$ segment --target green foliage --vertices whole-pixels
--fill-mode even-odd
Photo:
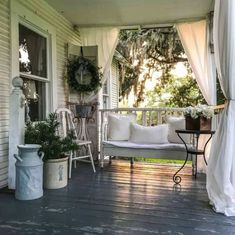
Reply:
[[[127,99],[131,91],[134,91],[135,97],[135,107],[139,107],[144,102],[145,105],[163,107],[180,107],[195,106],[199,104],[207,104],[201,93],[196,81],[192,76],[192,72],[180,40],[176,30],[174,27],[164,27],[166,28],[161,28],[137,30],[122,30],[120,33],[117,49],[125,58],[129,62],[121,65],[120,68],[120,101],[125,98]],[[179,62],[183,62],[188,71],[188,75],[182,78],[172,76],[171,72]],[[225,98],[221,89],[219,82],[217,80],[217,104],[225,104]],[[149,91],[145,90],[146,82],[150,79],[157,79],[156,86]],[[153,78],[153,72],[155,71],[160,72],[161,76],[160,78]]]
[[[176,30],[174,27],[168,27],[166,28],[161,28],[137,30],[121,30],[119,38],[119,42],[117,46],[117,50],[126,58],[132,63],[137,60],[142,64],[145,59],[150,59],[154,64],[160,68],[176,63],[180,61],[187,61],[184,55],[184,51]]]
[[[82,56],[81,56],[71,60],[68,60],[67,68],[68,78],[67,77],[68,83],[70,88],[80,93],[88,93],[93,91],[97,92],[98,88],[101,87],[101,82],[102,74],[99,70],[99,67],[98,67],[90,60]],[[84,82],[78,81],[78,76],[84,76],[85,81]],[[90,81],[87,81],[89,76]]]
[[[134,158],[135,160],[136,161],[146,162],[151,163],[166,164],[178,164],[182,165],[184,162],[184,160],[180,160],[164,159],[148,158],[141,157],[138,157]],[[190,164],[188,165],[192,164],[192,161],[188,160],[186,164]]]
[[[152,106],[171,107],[180,107],[195,106],[198,104],[206,104],[206,102],[200,91],[196,82],[196,80],[189,76],[188,76],[181,78],[172,76],[168,76],[170,77],[164,83],[160,83],[151,91],[147,92],[148,101],[148,105]],[[163,97],[168,93],[168,97]]]
[[[225,103],[226,102],[226,98],[225,98],[220,85],[219,82],[218,78],[216,83],[217,95],[217,105],[220,105]]]
[[[163,84],[169,80],[170,72],[178,62],[184,62],[188,66],[188,62],[185,56],[184,51],[176,30],[174,27],[166,27],[168,28],[145,29],[137,31],[132,30],[122,30],[120,34],[117,50],[126,58],[129,64],[122,66],[120,86],[120,93],[121,99],[128,95],[133,88],[136,96],[136,102],[134,106],[138,106],[145,98],[145,82],[152,77],[151,73],[154,71],[161,71],[162,75],[161,79]],[[143,73],[143,66],[147,67],[149,71],[144,71],[144,76],[140,81],[140,74]]]
[[[51,113],[47,119],[45,121],[33,124],[34,123],[28,123],[27,126],[25,134],[25,143],[28,144],[39,144],[42,146],[40,150],[44,152],[44,160],[53,159],[64,158],[65,154],[72,150],[72,151],[78,149],[78,145],[75,143],[76,138],[73,132],[70,131],[65,138],[61,138],[58,134],[58,129],[60,124],[57,119],[57,114],[55,113]]]
[[[126,95],[127,97],[133,87],[137,87],[138,79],[139,75],[135,69],[131,67],[126,67],[125,70],[125,76],[123,78],[121,77],[119,82],[120,88],[119,92],[119,96],[124,98]]]

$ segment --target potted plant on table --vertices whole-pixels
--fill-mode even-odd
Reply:
[[[78,146],[75,142],[76,137],[73,132],[69,132],[66,137],[63,138],[59,136],[58,131],[60,124],[57,118],[56,113],[51,113],[45,121],[37,123],[28,123],[25,134],[25,144],[40,144],[41,146],[40,150],[44,153],[44,172],[43,176],[44,180],[44,188],[51,189],[61,188],[66,186],[68,181],[68,155],[70,151],[78,150]]]
[[[187,107],[184,112],[184,114],[186,122],[186,129],[189,130],[211,130],[211,122],[214,111],[212,108],[212,107],[205,105],[199,105],[195,107]]]

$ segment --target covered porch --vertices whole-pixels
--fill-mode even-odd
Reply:
[[[94,175],[89,164],[80,164],[77,169],[73,169],[73,176],[66,188],[55,190],[45,190],[44,197],[37,200],[24,202],[15,200],[13,192],[5,189],[0,189],[0,233],[5,234],[155,234],[235,234],[235,220],[214,212],[209,204],[205,175],[199,175],[197,179],[192,178],[191,167],[185,167],[181,173],[184,182],[177,188],[172,181],[172,173],[178,170],[179,166],[150,164],[136,162],[133,169],[128,163],[114,160],[112,165],[105,165],[105,169],[101,170],[97,166],[97,171]],[[184,7],[186,15],[176,15],[175,7],[179,1],[174,1],[173,8],[171,4],[171,14],[165,14],[168,4],[164,5],[164,1],[160,1],[165,10],[157,15],[155,11],[148,15],[159,16],[162,20],[154,18],[145,21],[133,10],[132,14],[142,21],[135,21],[131,22],[122,20],[116,15],[115,22],[109,21],[104,17],[101,23],[96,18],[102,16],[98,10],[98,16],[94,17],[87,9],[99,9],[100,5],[89,5],[85,12],[75,12],[75,16],[80,16],[84,21],[79,23],[68,16],[72,17],[73,9],[83,9],[73,7],[74,1],[69,4],[65,1],[28,1],[18,0],[19,6],[24,6],[30,14],[26,20],[21,8],[17,9],[17,14],[22,22],[38,17],[34,24],[42,26],[44,21],[53,26],[49,36],[52,37],[53,52],[50,64],[52,68],[51,76],[47,86],[52,87],[51,100],[45,112],[54,111],[59,107],[65,107],[69,101],[78,102],[78,94],[70,94],[68,89],[64,85],[64,65],[68,57],[67,44],[72,43],[78,46],[83,45],[81,37],[83,31],[83,27],[98,26],[98,28],[113,26],[118,27],[141,27],[141,22],[150,27],[171,25],[175,23],[181,23],[190,18],[190,22],[200,20],[213,8],[214,1],[189,1],[188,5],[185,0],[180,1]],[[216,197],[221,195],[224,200],[222,210],[219,206],[216,211],[224,213],[228,206],[234,209],[234,189],[233,160],[234,146],[227,150],[227,140],[235,137],[232,131],[235,124],[228,125],[234,115],[231,106],[234,106],[234,99],[228,86],[233,87],[234,81],[224,81],[225,92],[232,105],[228,102],[227,108],[232,112],[227,121],[227,116],[222,117],[225,127],[221,124],[218,132],[222,134],[217,137],[217,145],[211,155],[215,156],[214,164],[210,164],[211,184],[216,191]],[[5,176],[14,173],[14,168],[8,167],[8,154],[10,160],[17,151],[16,147],[23,139],[8,141],[9,136],[21,136],[21,130],[16,134],[11,117],[13,117],[12,112],[8,113],[10,108],[8,92],[4,100],[7,106],[2,123],[7,119],[7,124],[2,124],[8,131],[2,130],[3,135],[4,155],[2,170],[4,177],[1,187],[9,185],[9,179]],[[19,76],[18,59],[18,41],[15,45],[15,58],[12,62],[12,68],[7,70],[5,89],[8,89],[12,76]],[[5,8],[9,10],[7,16],[8,38],[7,51],[6,55],[10,54],[10,30],[15,31],[10,26],[10,4],[5,0]],[[222,77],[230,78],[232,73],[232,61],[230,67]],[[230,162],[228,174],[225,167],[221,162]],[[142,123],[145,124],[148,116],[144,111]],[[59,19],[63,18],[63,24],[53,19],[54,14]],[[196,6],[205,6],[196,14]],[[98,23],[87,21],[87,16]],[[119,14],[128,15],[128,5],[126,11]],[[24,128],[24,122],[20,119],[22,125],[17,127]],[[106,14],[114,18],[107,9]],[[14,21],[14,27],[18,26],[18,21]],[[7,57],[7,67],[11,59]],[[68,11],[62,8],[69,5]],[[220,142],[222,150],[217,149]],[[212,175],[217,168],[216,177]],[[144,5],[138,4],[140,10]],[[87,1],[83,1],[83,6],[87,4]],[[214,181],[219,180],[218,186]],[[230,191],[226,191],[228,184]],[[215,205],[220,204],[212,200]],[[209,92],[203,92],[209,96]],[[16,162],[12,161],[13,167]],[[7,134],[10,128],[11,133]],[[169,17],[164,19],[164,15]],[[22,107],[18,104],[22,112]],[[97,136],[101,133],[96,132]],[[41,2],[43,7],[39,6]]]
[[[191,175],[191,167],[187,167],[183,170],[182,175],[184,181],[180,188],[175,188],[172,179],[172,172],[177,170],[178,166],[140,163],[136,162],[133,168],[130,168],[129,163],[125,161],[113,160],[112,165],[106,165],[104,170],[98,169],[95,175],[88,164],[80,164],[77,169],[73,169],[73,176],[69,183],[68,187],[57,190],[45,190],[43,198],[32,201],[18,201],[14,199],[14,194],[7,191],[0,192],[0,225],[1,233],[5,235],[12,234],[65,234],[166,234],[203,234],[207,235],[214,234],[235,234],[235,220],[231,217],[226,217],[213,211],[209,205],[207,196],[205,175],[199,175],[196,181]]]

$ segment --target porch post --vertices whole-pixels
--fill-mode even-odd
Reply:
[[[25,108],[24,101],[25,103],[25,98],[22,91],[23,84],[23,80],[19,77],[15,77],[12,82],[13,88],[12,92],[10,96],[9,125],[9,155],[8,176],[8,188],[11,189],[15,189],[15,160],[13,156],[14,154],[18,153],[17,145],[21,144],[24,142],[25,112]]]

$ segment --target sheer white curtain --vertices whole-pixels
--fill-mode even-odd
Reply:
[[[81,35],[82,41],[82,45],[85,46],[93,46],[97,45],[98,47],[98,64],[103,74],[103,78],[102,83],[106,80],[110,67],[115,50],[118,40],[119,29],[118,28],[108,27],[100,27],[98,28],[82,28],[79,30]]]
[[[118,40],[119,30],[118,28],[108,27],[101,27],[97,28],[82,28],[79,30],[81,35],[82,43],[83,46],[98,46],[98,65],[101,69],[102,74],[103,72],[102,84],[105,84],[104,83],[109,76],[110,67],[111,67],[112,60]],[[101,106],[100,106],[102,109],[103,101],[102,90],[101,88],[98,94],[98,99]],[[86,102],[92,101],[95,97],[93,93],[86,97]]]
[[[227,99],[227,103],[220,123],[218,128],[212,145],[208,168],[207,169],[207,189],[210,200],[217,212],[223,213],[228,216],[235,216],[235,136],[235,0],[215,0],[214,21],[214,33],[215,60],[221,87]]]
[[[209,27],[207,27],[207,20],[200,20],[200,21],[184,23],[180,23],[176,25],[177,30],[186,54],[188,58],[190,64],[195,75],[196,80],[203,95],[205,99],[209,105],[216,105],[216,76],[215,67],[214,63],[213,56],[210,52],[209,43]],[[202,157],[199,157],[197,163],[199,172],[206,172],[206,166],[204,161]],[[199,147],[201,150],[210,136],[205,135],[201,135],[199,139]],[[207,147],[206,158],[210,157],[209,156],[210,150],[210,142]]]
[[[203,95],[209,105],[216,105],[216,91],[215,72],[215,68],[213,65],[213,60],[209,50],[208,36],[207,25],[207,21],[205,20],[195,22],[183,23],[175,24],[181,41],[190,64],[195,75],[196,80]]]

